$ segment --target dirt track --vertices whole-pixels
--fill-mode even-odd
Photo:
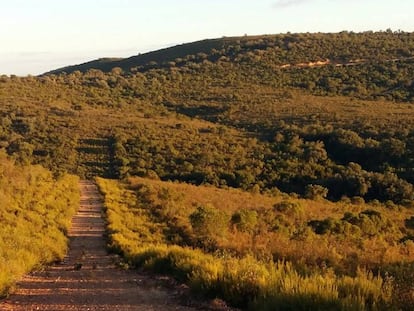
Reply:
[[[191,307],[182,305],[183,297],[180,287],[161,277],[155,277],[133,271],[126,271],[116,267],[117,256],[107,254],[104,236],[105,226],[102,216],[102,202],[96,186],[88,181],[82,181],[80,185],[81,195],[81,204],[77,215],[73,218],[72,227],[69,233],[70,241],[70,248],[67,256],[64,261],[45,270],[26,276],[18,285],[18,290],[7,299],[0,304],[0,310],[28,311],[33,310],[109,310],[113,311],[118,310],[203,310],[211,308]]]

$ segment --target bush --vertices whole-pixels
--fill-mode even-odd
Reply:
[[[405,224],[406,228],[410,229],[414,229],[414,216],[410,216],[412,217],[406,219],[405,222]]]
[[[342,220],[360,228],[362,232],[367,235],[372,236],[385,232],[392,232],[395,228],[391,221],[384,216],[382,216],[380,212],[373,210],[368,209],[363,211],[357,215],[355,215],[349,212],[345,213]]]
[[[258,214],[256,211],[247,209],[243,209],[236,212],[232,215],[231,220],[232,223],[237,229],[238,230],[242,232],[253,232],[256,227],[258,223]]]
[[[304,210],[300,202],[288,200],[284,200],[278,203],[277,203],[273,206],[276,211],[284,213],[291,216],[299,215],[303,214]]]
[[[211,246],[215,246],[218,238],[223,238],[226,234],[228,229],[229,219],[228,215],[221,211],[217,209],[211,204],[207,204],[203,206],[198,206],[196,210],[189,216],[190,222],[195,234],[196,234],[201,245],[209,247]]]
[[[316,199],[326,198],[328,194],[328,189],[320,185],[319,185],[309,184],[311,185],[307,185],[305,191],[305,196],[306,198],[315,200]]]
[[[308,224],[313,230],[316,234],[325,234],[331,231],[335,226],[335,220],[331,218],[328,218],[324,220],[312,220],[308,222]]]

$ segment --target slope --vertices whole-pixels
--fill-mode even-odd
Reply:
[[[109,234],[112,248],[124,256],[131,265],[170,274],[179,280],[187,282],[194,291],[201,292],[213,297],[221,297],[233,305],[250,310],[391,310],[398,305],[412,306],[412,300],[399,300],[401,293],[410,292],[411,280],[403,281],[402,274],[394,274],[399,285],[394,288],[388,279],[360,270],[361,266],[388,271],[391,264],[398,264],[403,257],[409,260],[412,255],[405,252],[407,245],[398,245],[391,241],[400,238],[401,222],[404,218],[403,214],[380,205],[341,202],[336,204],[319,199],[313,200],[302,200],[282,194],[262,195],[235,190],[157,181],[140,178],[130,178],[123,181],[98,179],[98,184],[104,195],[107,208]]]
[[[278,88],[283,87],[301,89],[316,95],[342,95],[370,99],[382,98],[400,101],[412,101],[414,97],[414,79],[412,75],[414,64],[414,33],[390,32],[366,32],[362,33],[344,32],[339,33],[289,34],[236,37],[205,40],[176,46],[116,61],[100,60],[51,72],[52,74],[82,72],[92,69],[109,73],[114,68],[123,71],[128,76],[161,69],[167,76],[172,72],[192,72],[196,75],[201,71],[210,70],[213,78],[219,72],[220,77],[226,75],[233,80],[238,76],[255,80],[262,84]],[[219,70],[226,66],[227,73]]]
[[[350,63],[355,65],[367,61],[393,60],[413,57],[414,35],[410,33],[398,32],[366,32],[362,33],[343,32],[339,33],[287,34],[253,36],[233,37],[225,37],[214,39],[209,39],[183,44],[122,59],[103,58],[82,64],[58,69],[51,71],[45,74],[71,73],[78,70],[84,72],[90,69],[97,69],[108,73],[113,67],[119,67],[127,72],[134,70],[143,71],[153,68],[159,68],[170,67],[172,62],[180,66],[188,62],[200,63],[206,60],[215,62],[224,56],[233,60],[239,59],[264,58],[274,66],[284,66],[296,64],[323,63],[343,64]]]
[[[108,72],[115,67],[119,67],[126,71],[130,71],[133,68],[138,68],[146,65],[155,66],[158,64],[164,64],[173,61],[178,58],[183,58],[189,55],[200,53],[209,53],[213,49],[221,49],[226,44],[226,40],[220,39],[209,39],[175,46],[130,57],[122,59],[110,58],[103,58],[82,64],[61,68],[45,73],[46,74],[73,73],[71,72],[78,71],[85,72],[90,69],[96,69]]]
[[[363,93],[345,96],[315,96],[303,91],[279,84],[287,80],[282,72],[250,62],[234,62],[227,60],[216,63],[188,64],[182,67],[151,70],[144,73],[128,73],[95,71],[34,78],[3,78],[0,87],[1,108],[3,116],[1,144],[20,161],[32,161],[47,166],[58,174],[65,170],[82,176],[103,175],[121,178],[130,175],[151,176],[163,179],[267,191],[279,190],[304,196],[319,188],[330,200],[338,200],[344,197],[359,197],[365,200],[389,201],[410,206],[414,196],[413,153],[413,109],[409,103],[396,103],[379,96],[375,101],[362,100]],[[104,142],[105,148],[91,148],[81,145],[89,139]],[[376,93],[375,82],[361,75],[364,82]],[[410,91],[410,85],[404,85],[399,80],[387,79]],[[313,78],[295,68],[298,78]],[[412,71],[406,71],[405,79],[412,76]],[[79,152],[86,159],[80,161]],[[327,72],[325,77],[331,77],[332,72]],[[96,154],[94,160],[86,158]]]

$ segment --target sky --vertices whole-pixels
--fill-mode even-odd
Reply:
[[[103,57],[127,57],[169,46],[210,38],[229,36],[308,32],[370,31],[391,30],[414,31],[414,0],[408,0],[207,0],[34,0],[0,0],[0,74],[35,75],[69,65],[77,64]]]

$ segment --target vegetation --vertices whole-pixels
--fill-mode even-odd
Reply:
[[[342,94],[365,98],[379,98],[384,97],[399,100],[413,100],[413,80],[410,74],[414,61],[413,57],[414,37],[412,33],[387,31],[383,32],[366,32],[362,33],[344,32],[332,34],[287,34],[260,36],[233,37],[201,41],[177,46],[124,59],[102,59],[80,65],[67,67],[50,72],[53,73],[71,73],[79,71],[86,72],[93,69],[109,72],[116,67],[126,72],[145,72],[155,69],[161,69],[167,71],[209,71],[212,76],[216,78],[217,70],[222,71],[218,74],[223,76],[222,67],[231,71],[227,73],[228,82],[232,83],[243,75],[255,82],[276,87],[291,87],[304,89],[318,95]]]
[[[346,32],[338,34],[291,34],[272,36],[217,39],[225,47],[219,50],[207,41],[177,47],[181,54],[204,47],[206,51],[176,61],[150,67],[144,65],[133,70],[116,68],[106,73],[92,68],[84,74],[78,71],[67,74],[20,78],[3,76],[0,83],[1,110],[3,115],[1,145],[18,160],[42,164],[58,174],[65,171],[88,177],[96,175],[116,178],[131,175],[156,175],[162,179],[270,191],[277,189],[289,193],[294,192],[304,196],[310,195],[310,185],[327,189],[322,194],[331,200],[338,200],[345,196],[409,205],[413,198],[413,112],[411,104],[411,55],[406,48],[414,45],[412,33],[388,32],[355,34]],[[334,79],[337,87],[322,82],[311,88],[300,85],[319,80]],[[328,58],[332,63],[322,65],[299,65]],[[178,55],[173,47],[153,55]],[[345,91],[351,83],[355,89],[351,92]],[[352,66],[338,65],[355,60]],[[290,67],[274,68],[289,63]],[[167,130],[170,139],[164,139]],[[378,44],[384,47],[379,53]]]
[[[255,310],[393,310],[392,281],[362,269],[348,261],[343,267],[340,262],[353,254],[352,263],[364,265],[364,260],[378,265],[399,260],[399,251],[408,247],[401,245],[386,255],[387,240],[398,239],[398,229],[382,229],[394,234],[382,234],[383,230],[360,232],[356,227],[324,237],[307,229],[307,219],[316,213],[332,215],[337,214],[331,203],[299,200],[292,204],[294,210],[279,207],[286,204],[286,196],[270,197],[233,190],[219,190],[209,187],[200,187],[133,178],[124,183],[102,179],[97,180],[104,197],[112,249],[122,253],[130,265],[142,267],[159,272],[171,274],[180,280],[188,282],[193,290],[209,295],[222,297],[234,305]],[[351,243],[341,250],[344,240],[359,239],[364,235],[363,245],[358,246]],[[389,213],[386,208],[377,208],[387,214],[389,224],[401,218],[397,213]],[[380,213],[372,210],[359,214],[379,217]],[[309,211],[304,215],[296,206],[304,205]],[[356,226],[369,227],[358,217]],[[373,244],[381,242],[384,252]],[[296,250],[289,256],[289,248]],[[240,201],[245,203],[240,209]]]
[[[53,179],[52,174],[39,166],[17,166],[1,152],[0,157],[0,218],[1,222],[0,233],[0,296],[6,295],[15,282],[24,274],[45,264],[63,259],[67,248],[67,240],[66,235],[72,217],[79,203],[79,196],[77,188],[77,177],[68,175],[62,176],[57,180]]]
[[[379,309],[390,304],[402,309],[413,306],[411,285],[413,246],[414,153],[413,64],[414,37],[412,33],[386,31],[379,32],[324,34],[289,34],[204,40],[124,59],[104,59],[35,77],[0,76],[0,146],[19,167],[39,164],[50,170],[59,181],[68,172],[84,178],[102,177],[125,180],[133,176],[147,179],[130,179],[129,183],[101,182],[109,197],[119,194],[112,206],[107,200],[113,248],[121,252],[134,264],[167,270],[207,294],[230,297],[232,304],[264,309],[287,302],[298,310],[319,309]],[[239,269],[231,276],[225,268],[230,264]],[[194,185],[164,184],[160,182],[173,181]],[[189,196],[197,193],[199,197],[193,200]]]

